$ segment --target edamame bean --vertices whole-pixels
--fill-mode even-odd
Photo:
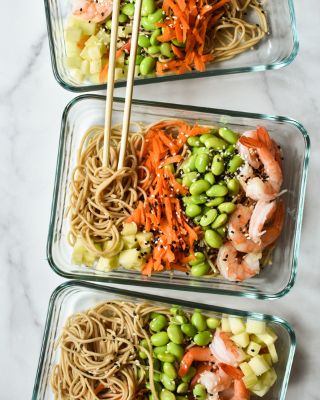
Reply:
[[[152,31],[156,29],[157,29],[156,25],[150,21],[149,21],[148,17],[142,17],[141,20],[141,24],[145,30],[146,29],[148,31]]]
[[[146,349],[147,349],[148,351],[149,347],[148,343],[146,339],[142,339],[140,342],[140,346],[141,346]]]
[[[208,328],[212,329],[216,329],[216,328],[221,325],[219,324],[221,323],[220,319],[212,317],[208,317],[206,323],[207,321]]]
[[[163,371],[169,378],[174,380],[175,379],[177,378],[177,372],[175,368],[172,363],[165,362],[163,365]]]
[[[175,316],[175,315],[179,315],[183,314],[183,312],[180,307],[181,306],[174,306],[170,308],[170,313]]]
[[[183,333],[189,337],[194,337],[197,332],[196,328],[190,323],[186,323],[186,324],[181,325],[181,329]]]
[[[230,202],[225,202],[221,204],[218,207],[219,212],[222,213],[230,214],[234,212],[236,208],[236,205],[234,203]]]
[[[210,332],[208,331],[202,331],[204,332],[200,332],[194,336],[193,340],[195,344],[196,344],[199,346],[207,346],[211,341],[212,340],[212,336]]]
[[[196,156],[194,155],[192,155],[183,163],[182,168],[183,172],[186,173],[190,172],[195,171],[195,164]]]
[[[208,134],[204,134],[200,136],[200,142],[204,144],[205,144],[205,142],[207,139],[214,138],[214,135],[211,133],[206,133]]]
[[[141,62],[139,67],[141,75],[147,75],[153,71],[155,66],[155,62],[154,58],[150,57],[145,57]]]
[[[150,55],[154,55],[160,53],[160,46],[151,46],[149,47],[148,47],[147,51]]]
[[[112,26],[112,19],[108,19],[110,20],[107,20],[105,25],[107,29],[111,30]]]
[[[215,136],[208,138],[204,143],[207,148],[212,148],[215,150],[222,150],[226,148],[227,148],[227,143],[223,140]]]
[[[162,331],[164,332],[159,332],[152,335],[150,339],[153,345],[157,347],[161,346],[165,346],[169,341],[169,338],[167,332],[166,332]]]
[[[161,368],[161,361],[159,359],[155,358],[153,358],[153,362],[154,370],[158,370],[158,372]],[[159,380],[160,382],[160,378],[159,376]]]
[[[209,182],[201,179],[193,183],[192,184],[189,190],[192,195],[198,195],[209,190],[210,186]]]
[[[205,387],[201,384],[196,384],[193,390],[193,394],[196,399],[199,400],[205,400],[207,397],[207,393]]]
[[[161,391],[162,389],[162,385],[158,382],[154,382],[154,385],[157,392]],[[151,386],[150,383],[146,383],[146,388],[150,390],[151,390]]]
[[[160,29],[156,29],[152,34],[150,38],[150,43],[152,46],[159,45],[159,40],[158,42],[157,37],[161,34],[161,30]]]
[[[217,233],[223,238],[225,237],[226,233],[227,230],[225,226],[223,226],[221,227],[216,229]]]
[[[168,322],[167,318],[163,315],[159,315],[153,319],[152,320],[149,325],[151,330],[155,332],[158,332],[165,328],[167,326]]]
[[[186,215],[191,218],[195,217],[201,214],[202,210],[200,206],[195,204],[188,204],[185,210]]]
[[[194,327],[200,332],[205,331],[207,328],[206,320],[202,313],[199,311],[195,311],[192,316],[191,318],[191,322]]]
[[[174,355],[171,354],[166,352],[167,353],[159,353],[157,356],[160,361],[165,362],[172,363],[176,360],[175,359]]]
[[[147,354],[143,351],[139,351],[139,357],[142,359],[147,359],[148,358]]]
[[[154,13],[150,14],[149,14],[147,18],[148,18],[149,22],[154,23],[156,23],[162,20],[164,14],[162,10],[163,9],[157,9]]]
[[[212,173],[217,176],[221,175],[224,171],[224,162],[221,156],[217,155],[213,158],[213,160],[211,168]]]
[[[205,231],[205,240],[208,245],[213,248],[215,248],[217,249],[221,247],[223,243],[221,236],[216,232],[210,229]]]
[[[237,178],[233,178],[227,181],[227,186],[229,191],[231,195],[235,196],[239,193],[240,187],[240,183]]]
[[[206,275],[209,271],[210,269],[210,265],[206,262],[202,262],[200,263],[195,265],[191,267],[191,274],[192,276],[196,276],[198,277]]]
[[[175,323],[179,325],[180,325],[187,322],[188,321],[187,317],[186,317],[183,315],[176,315],[175,317],[174,315],[173,322]]]
[[[204,175],[204,179],[210,183],[210,185],[213,185],[215,182],[215,177],[212,172],[209,172]]]
[[[176,344],[182,344],[184,339],[183,334],[179,325],[172,324],[168,326],[167,331],[168,336],[171,341]]]
[[[179,42],[178,40],[174,39],[171,41],[176,47],[180,47],[183,48],[187,45],[183,42]]]
[[[162,315],[162,314],[155,312],[151,312],[150,317],[151,320],[161,315]]]
[[[142,2],[141,15],[143,16],[147,16],[155,11],[156,7],[155,2],[154,0],[143,0]]]
[[[216,218],[218,214],[217,210],[215,209],[211,209],[205,213],[202,217],[200,221],[200,225],[204,227],[207,226],[208,226],[213,223]]]
[[[144,34],[140,34],[142,35],[139,35],[138,40],[138,45],[142,47],[143,48],[147,48],[149,47],[151,43],[150,44],[150,40],[148,36]]]
[[[172,342],[169,342],[167,345],[167,352],[173,355],[178,361],[182,361],[181,360],[184,354],[184,350],[183,346],[180,345]]]
[[[178,394],[183,394],[188,392],[188,383],[184,382],[183,382],[179,384],[176,391],[177,391]]]
[[[171,45],[169,43],[165,42],[166,43],[162,43],[160,47],[161,54],[168,58],[173,58],[174,54],[171,49]]]
[[[219,132],[219,136],[229,143],[230,144],[236,144],[238,140],[238,137],[236,133],[231,130],[227,128],[220,128],[218,132]]]
[[[193,266],[202,262],[205,260],[205,255],[201,252],[195,252],[195,254],[194,254],[196,258],[196,259],[189,262],[189,265]]]
[[[165,373],[161,374],[161,382],[166,389],[172,391],[174,391],[176,387],[175,381],[167,376],[168,375],[164,374]]]
[[[192,183],[196,181],[198,173],[194,171],[195,172],[190,172],[184,175],[182,180],[182,184],[185,186],[190,187]]]
[[[176,398],[176,400],[189,400],[189,398],[186,394],[185,396],[181,395],[177,395]]]
[[[162,391],[160,393],[160,400],[176,400],[176,396],[170,391],[166,389],[162,389]]]
[[[202,218],[201,214],[199,215],[195,217],[194,216],[193,222],[198,225],[200,224],[201,216]]]
[[[210,149],[206,149],[208,148],[202,146],[198,147],[193,147],[192,149],[192,153],[193,155],[204,154],[202,153],[210,155]]]
[[[228,219],[228,215],[224,213],[223,213],[219,215],[212,224],[211,227],[214,229],[220,228],[221,226],[225,225]]]
[[[224,153],[225,156],[230,156],[234,154],[236,148],[235,145],[229,145],[226,149]]]
[[[142,55],[138,54],[136,56],[136,65],[140,65],[144,58]],[[130,59],[130,56],[127,58]]]
[[[159,346],[154,348],[153,351],[153,352],[156,357],[160,354],[162,353],[166,353],[167,349],[166,345],[162,346]]]
[[[124,15],[130,16],[133,16],[134,14],[134,4],[130,3],[125,4],[122,8],[121,11]]]
[[[191,366],[188,371],[181,379],[182,381],[187,383],[191,381],[191,379],[195,376],[196,372],[196,369],[195,368]]]
[[[228,191],[227,187],[223,185],[216,184],[212,186],[211,187],[211,188],[206,191],[207,196],[212,197],[221,197],[227,195]],[[196,181],[195,183],[197,183]]]
[[[154,374],[153,377],[155,382],[161,382],[161,374],[155,371],[154,370]],[[158,362],[160,361],[158,360],[157,360]]]
[[[119,22],[120,24],[125,23],[128,19],[127,15],[126,15],[122,13],[120,13],[119,16]]]
[[[200,143],[200,138],[197,136],[190,136],[187,140],[187,142],[190,146],[195,147],[201,147],[202,145],[201,141]]]
[[[228,166],[228,172],[233,173],[235,173],[236,172],[238,168],[240,168],[244,161],[241,157],[241,156],[237,154],[229,161]]]
[[[206,203],[207,199],[208,199],[207,196],[206,196],[202,194],[198,195],[194,195],[190,197],[190,203],[200,205],[198,204],[202,204]]]
[[[195,161],[195,166],[198,171],[198,172],[202,173],[206,171],[209,164],[209,155],[204,153],[201,153],[197,155]]]
[[[206,203],[206,206],[209,207],[215,207],[224,202],[224,197],[217,197],[213,199]]]

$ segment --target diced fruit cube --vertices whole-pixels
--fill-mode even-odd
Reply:
[[[251,333],[256,334],[261,334],[265,333],[266,329],[266,322],[264,321],[255,320],[251,319],[248,319],[247,322],[246,327],[246,331],[251,334]]]
[[[251,341],[248,346],[247,351],[247,353],[251,356],[256,356],[259,352],[261,348],[262,347],[258,344],[252,341]]]
[[[262,355],[269,365],[272,366],[272,359],[270,354],[268,353]]]
[[[273,363],[277,363],[278,361],[278,355],[274,344],[270,344],[269,346],[268,344],[268,349]]]
[[[274,369],[275,368],[271,368],[271,369],[264,373],[260,378],[263,385],[270,388],[272,386],[273,386],[277,379],[277,375]]]
[[[260,334],[259,336],[254,334],[251,334],[250,336],[250,340],[254,342],[259,344],[261,347],[262,348],[266,347],[266,344],[259,338]]]
[[[248,363],[249,365],[252,369],[255,374],[255,375],[259,376],[261,375],[270,369],[270,366],[266,361],[261,355],[257,355],[251,359]]]
[[[90,63],[90,73],[93,74],[99,73],[101,69],[101,59],[94,59],[96,60],[91,60]]]
[[[77,240],[74,246],[72,256],[72,263],[77,265],[81,265],[83,262],[84,253],[88,250],[86,248],[83,244],[81,239],[77,239]]]
[[[236,335],[240,333],[245,331],[246,329],[245,325],[242,319],[243,318],[229,316],[229,320],[230,328],[233,334]]]
[[[90,64],[88,60],[82,60],[80,69],[83,74],[85,75],[89,74],[90,70]]]
[[[123,67],[124,65],[125,58],[125,54],[123,52],[116,60],[116,66],[119,67]]]
[[[76,56],[72,57],[67,57],[66,59],[66,63],[69,68],[81,69],[82,60],[79,56]]]
[[[82,34],[81,29],[77,27],[69,27],[65,29],[65,37],[66,41],[77,43],[81,38]]]
[[[140,232],[136,234],[136,237],[138,241],[139,245],[141,248],[145,248],[149,247],[153,238],[153,234],[150,232]]]
[[[131,223],[124,223],[123,226],[121,233],[121,235],[125,236],[128,235],[136,235],[137,233],[137,225],[133,222],[129,222]]]
[[[257,376],[253,373],[251,375],[247,375],[242,378],[243,381],[247,389],[251,389],[255,386],[258,381],[258,380]]]
[[[258,390],[253,388],[250,389],[254,394],[260,397],[264,397],[269,390],[270,388],[265,386],[261,386],[261,389]]]
[[[90,74],[89,77],[90,82],[94,84],[100,84],[100,73],[96,73],[94,74]]]
[[[97,264],[96,269],[102,271],[108,272],[118,267],[119,265],[119,261],[117,256],[109,258],[104,257],[100,257]]]
[[[88,21],[79,20],[79,26],[84,34],[85,34],[90,36],[95,34],[96,30],[97,24],[91,21],[90,22]]]
[[[123,241],[121,237],[120,237],[115,247],[113,249],[113,245],[111,241],[109,240],[108,240],[104,242],[102,247],[104,252],[107,252],[111,250],[112,248],[112,252],[115,253],[119,252],[122,250],[123,246]]]
[[[86,266],[91,267],[92,267],[97,258],[96,255],[91,252],[87,251],[84,254],[83,258],[83,262]]]
[[[126,269],[141,270],[141,268],[144,264],[145,263],[145,259],[141,256],[140,251],[136,249],[129,249],[121,252],[119,256],[119,264]]]
[[[122,68],[115,68],[115,80],[124,79],[126,76],[125,70]]]
[[[241,333],[240,333],[231,337],[232,340],[239,346],[243,348],[247,347],[249,343],[249,337],[248,333],[244,332],[243,332]]]
[[[91,47],[86,46],[87,50],[87,56],[89,60],[100,60],[100,66],[101,64],[101,56],[102,54],[101,49],[101,45],[98,45],[94,46],[89,46]]]
[[[231,329],[228,316],[223,316],[221,320],[221,327],[222,331],[227,332],[231,332]]]
[[[66,41],[65,45],[66,47],[66,53],[67,57],[72,57],[81,55],[80,54],[80,50],[77,45],[76,43],[72,42]]]
[[[125,249],[130,249],[137,248],[138,246],[138,241],[135,235],[128,235],[126,236],[122,236],[122,238],[124,245]]]

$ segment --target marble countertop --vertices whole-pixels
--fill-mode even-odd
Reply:
[[[31,398],[49,298],[54,288],[64,281],[50,269],[46,259],[46,243],[61,117],[64,107],[74,95],[63,90],[54,79],[51,69],[43,4],[34,0],[30,2],[7,2],[1,6],[3,15],[15,15],[15,28],[12,32],[12,19],[4,18],[0,27],[2,40],[0,45],[1,63],[0,86],[0,158],[1,174],[0,187],[2,200],[0,224],[1,242],[0,246],[1,262],[0,297],[0,373],[1,400]],[[300,44],[299,55],[292,65],[282,70],[222,77],[201,79],[142,86],[135,88],[135,98],[166,101],[170,89],[170,102],[183,103],[189,98],[191,105],[196,105],[290,116],[300,121],[310,133],[312,145],[311,162],[307,190],[297,282],[291,292],[281,300],[270,302],[193,294],[191,300],[275,314],[288,320],[296,330],[298,344],[290,381],[287,398],[291,400],[320,399],[320,382],[319,378],[320,362],[319,307],[320,301],[319,248],[320,226],[319,222],[320,198],[319,186],[320,150],[319,116],[320,102],[320,54],[319,47],[320,25],[320,4],[318,0],[308,0],[308,8],[305,2],[295,1]],[[188,298],[186,293],[162,290],[160,294]],[[119,89],[115,93],[121,97],[125,90]],[[153,291],[144,288],[134,287],[138,291]]]

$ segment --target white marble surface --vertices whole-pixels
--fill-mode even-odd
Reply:
[[[1,29],[0,120],[1,210],[0,225],[1,241],[0,318],[0,398],[4,400],[31,398],[49,297],[54,288],[64,280],[54,274],[46,260],[46,242],[61,116],[64,106],[74,95],[65,91],[55,82],[51,69],[43,6],[42,2],[33,0],[26,2],[3,2]],[[287,397],[291,400],[320,399],[320,334],[319,312],[320,296],[319,247],[320,227],[319,220],[320,200],[319,184],[320,152],[319,111],[320,107],[320,53],[319,48],[320,26],[320,0],[295,1],[300,39],[300,53],[292,65],[279,71],[185,81],[149,86],[140,86],[135,91],[135,98],[165,101],[170,90],[170,102],[183,103],[187,99],[194,105],[287,115],[302,122],[310,134],[312,143],[311,165],[308,185],[297,283],[289,295],[278,301],[266,302],[220,297],[211,297],[193,294],[193,300],[276,314],[290,321],[297,333],[298,345]],[[188,297],[180,292],[170,292],[170,296]],[[117,95],[123,95],[124,90],[117,90]],[[162,295],[168,295],[168,291],[162,291]]]

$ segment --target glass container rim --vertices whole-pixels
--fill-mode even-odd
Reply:
[[[169,75],[161,77],[156,77],[144,79],[135,79],[134,84],[139,85],[156,83],[179,80],[186,79],[201,78],[213,76],[227,75],[240,73],[257,72],[280,69],[289,65],[293,62],[297,55],[299,50],[299,38],[297,28],[295,11],[294,6],[294,0],[287,0],[288,2],[291,25],[292,39],[293,40],[291,52],[284,58],[279,61],[267,64],[259,64],[252,66],[228,68],[224,68],[220,70],[216,70],[199,72],[191,72],[178,75]],[[51,62],[53,73],[56,80],[63,88],[69,91],[78,93],[102,90],[106,88],[108,84],[96,85],[98,84],[74,86],[68,83],[62,78],[58,70],[56,52],[53,40],[53,36],[52,21],[50,9],[49,0],[44,0],[47,27]],[[122,87],[126,86],[126,81],[115,81],[115,87]]]
[[[283,122],[293,126],[299,130],[304,138],[305,148],[301,181],[301,185],[297,207],[299,211],[297,217],[296,230],[295,230],[290,277],[285,287],[277,292],[269,294],[239,291],[239,292],[228,289],[221,289],[182,285],[173,285],[170,283],[160,283],[149,281],[140,282],[135,280],[135,285],[139,286],[158,287],[168,289],[227,295],[264,300],[273,300],[278,299],[286,295],[292,288],[296,281],[301,234],[307,177],[310,154],[310,138],[308,132],[301,123],[294,119],[289,117],[230,110],[175,104],[141,100],[133,100],[131,104],[146,106],[180,110],[187,111],[194,111],[219,115],[228,115],[234,117],[238,117]],[[59,145],[52,202],[46,251],[48,262],[53,271],[64,278],[99,282],[132,285],[132,280],[125,278],[120,278],[109,276],[104,277],[91,275],[76,274],[63,271],[55,262],[52,253],[55,219],[57,208],[59,192],[58,189],[60,181],[61,172],[63,167],[62,160],[66,121],[69,113],[76,104],[84,100],[94,100],[105,101],[106,96],[90,93],[77,96],[68,103],[63,112],[60,134]],[[124,103],[124,98],[114,97],[114,103]]]
[[[187,301],[185,300],[155,295],[103,285],[99,285],[89,282],[71,280],[63,283],[55,288],[50,297],[47,312],[40,353],[33,391],[32,399],[36,400],[39,392],[39,385],[42,371],[44,367],[46,351],[48,345],[54,308],[58,297],[70,288],[82,288],[94,290],[142,299],[156,302],[169,303],[186,307],[215,312],[222,314],[228,314],[241,317],[249,317],[279,324],[284,327],[288,334],[290,339],[290,345],[281,391],[279,400],[284,400],[286,395],[291,370],[297,342],[295,331],[289,322],[282,318],[274,315],[257,312],[240,310],[232,308]]]

